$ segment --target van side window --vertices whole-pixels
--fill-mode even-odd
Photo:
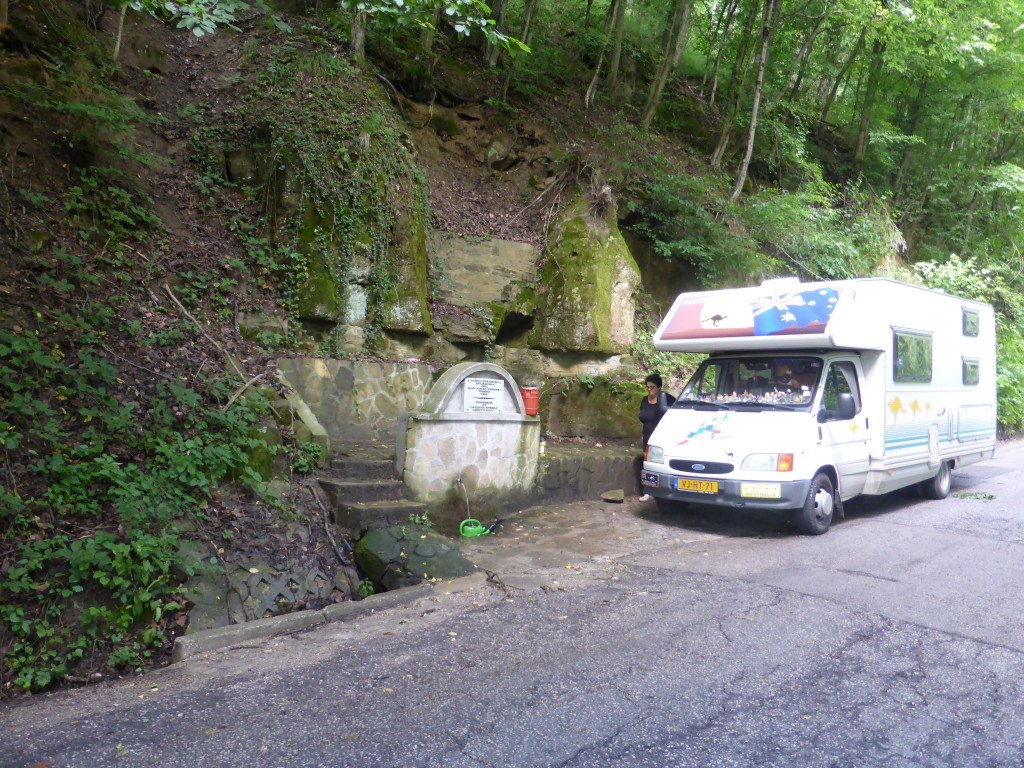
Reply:
[[[975,358],[962,358],[962,383],[965,385],[977,385],[980,380],[980,361]]]
[[[962,330],[964,336],[973,337],[979,336],[980,326],[980,317],[979,312],[962,307]]]
[[[919,331],[915,331],[893,328],[894,353],[893,360],[893,381],[928,382],[932,381],[932,337],[930,333]]]
[[[825,381],[825,386],[822,401],[822,407],[829,414],[826,420],[834,420],[838,418],[836,414],[838,407],[838,394],[843,393],[853,394],[857,413],[861,408],[861,400],[855,367],[853,363],[849,361],[834,362],[829,366]]]
[[[713,397],[719,392],[719,386],[722,381],[722,370],[723,366],[718,364],[708,364],[703,370],[701,378],[693,382],[693,386],[691,392],[691,396],[698,398]]]

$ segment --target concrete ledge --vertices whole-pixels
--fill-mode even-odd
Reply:
[[[342,619],[352,615],[390,608],[406,604],[422,597],[427,597],[433,594],[434,588],[432,584],[421,584],[414,586],[373,595],[360,601],[353,601],[338,603],[327,607],[318,612],[324,622]]]
[[[298,631],[316,625],[363,613],[399,606],[434,594],[434,586],[429,583],[371,596],[363,600],[335,604],[319,611],[302,611],[194,633],[177,637],[172,648],[172,663],[178,663],[198,654],[229,647],[252,640],[270,637],[274,635]]]

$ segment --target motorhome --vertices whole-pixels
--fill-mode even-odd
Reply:
[[[680,294],[655,333],[654,345],[658,350],[709,353],[655,429],[644,457],[641,484],[663,510],[688,502],[739,507],[794,510],[794,520],[803,534],[823,534],[843,512],[843,502],[860,495],[876,495],[915,485],[929,498],[940,499],[950,494],[952,469],[993,456],[996,445],[995,319],[991,306],[920,287],[880,278],[808,283],[787,277],[753,287]]]

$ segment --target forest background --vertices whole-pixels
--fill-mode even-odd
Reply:
[[[515,236],[543,245],[550,212],[575,188],[660,260],[683,268],[694,287],[738,286],[789,273],[816,280],[883,274],[987,302],[997,308],[999,413],[1004,434],[1024,426],[1024,354],[1020,207],[1024,198],[1024,4],[1020,0],[944,3],[922,0],[500,0],[489,8],[479,0],[282,3],[271,8],[234,0],[95,2],[88,0],[0,0],[0,308],[0,443],[4,483],[0,495],[0,696],[157,664],[184,622],[178,586],[193,564],[179,545],[186,529],[228,546],[248,533],[231,520],[246,503],[296,515],[262,493],[250,457],[266,445],[256,429],[275,397],[267,361],[299,344],[285,333],[242,339],[229,326],[235,309],[276,306],[293,315],[309,261],[266,235],[267,192],[230,180],[211,150],[231,129],[213,103],[217,89],[246,85],[244,104],[296,129],[291,148],[325,200],[354,199],[388,212],[391,187],[430,187],[423,204],[433,223],[472,237]],[[421,103],[474,103],[508,125],[544,125],[552,183],[520,191],[514,207],[498,193],[470,201],[433,183],[408,147],[401,100],[416,93]],[[641,300],[636,315],[635,368],[669,371],[677,362],[649,346],[661,304]],[[161,59],[196,57],[182,39],[222,45],[203,66],[164,74]],[[315,468],[314,447],[292,440],[279,448],[297,475]],[[299,118],[352,126],[338,143],[325,147]],[[369,231],[370,249],[385,259],[387,226]],[[187,161],[170,168],[161,147],[188,146]],[[227,480],[247,481],[254,503],[229,496]],[[395,285],[370,285],[371,305]]]

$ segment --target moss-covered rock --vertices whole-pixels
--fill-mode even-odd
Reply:
[[[614,382],[600,377],[585,382],[578,379],[565,382],[544,401],[548,429],[557,436],[576,437],[640,438],[639,404],[646,391],[642,384]]]
[[[617,227],[613,208],[599,212],[582,194],[565,209],[550,231],[550,255],[541,272],[535,298],[536,306],[535,323],[528,336],[529,346],[553,352],[579,351],[611,354],[626,353],[633,339],[634,298],[640,282],[638,268]],[[529,303],[529,296],[520,293],[520,304]]]
[[[375,320],[383,330],[429,335],[433,333],[427,301],[427,226],[425,206],[405,205],[399,213],[386,259],[376,265],[379,274],[371,275],[370,282],[377,280],[383,288],[380,294],[380,303],[376,310]]]
[[[457,546],[440,534],[417,526],[409,525],[369,531],[358,543],[355,549],[355,558],[361,572],[367,575],[378,590],[392,590],[417,584],[426,579],[450,579],[472,574],[477,568],[462,556]]]

